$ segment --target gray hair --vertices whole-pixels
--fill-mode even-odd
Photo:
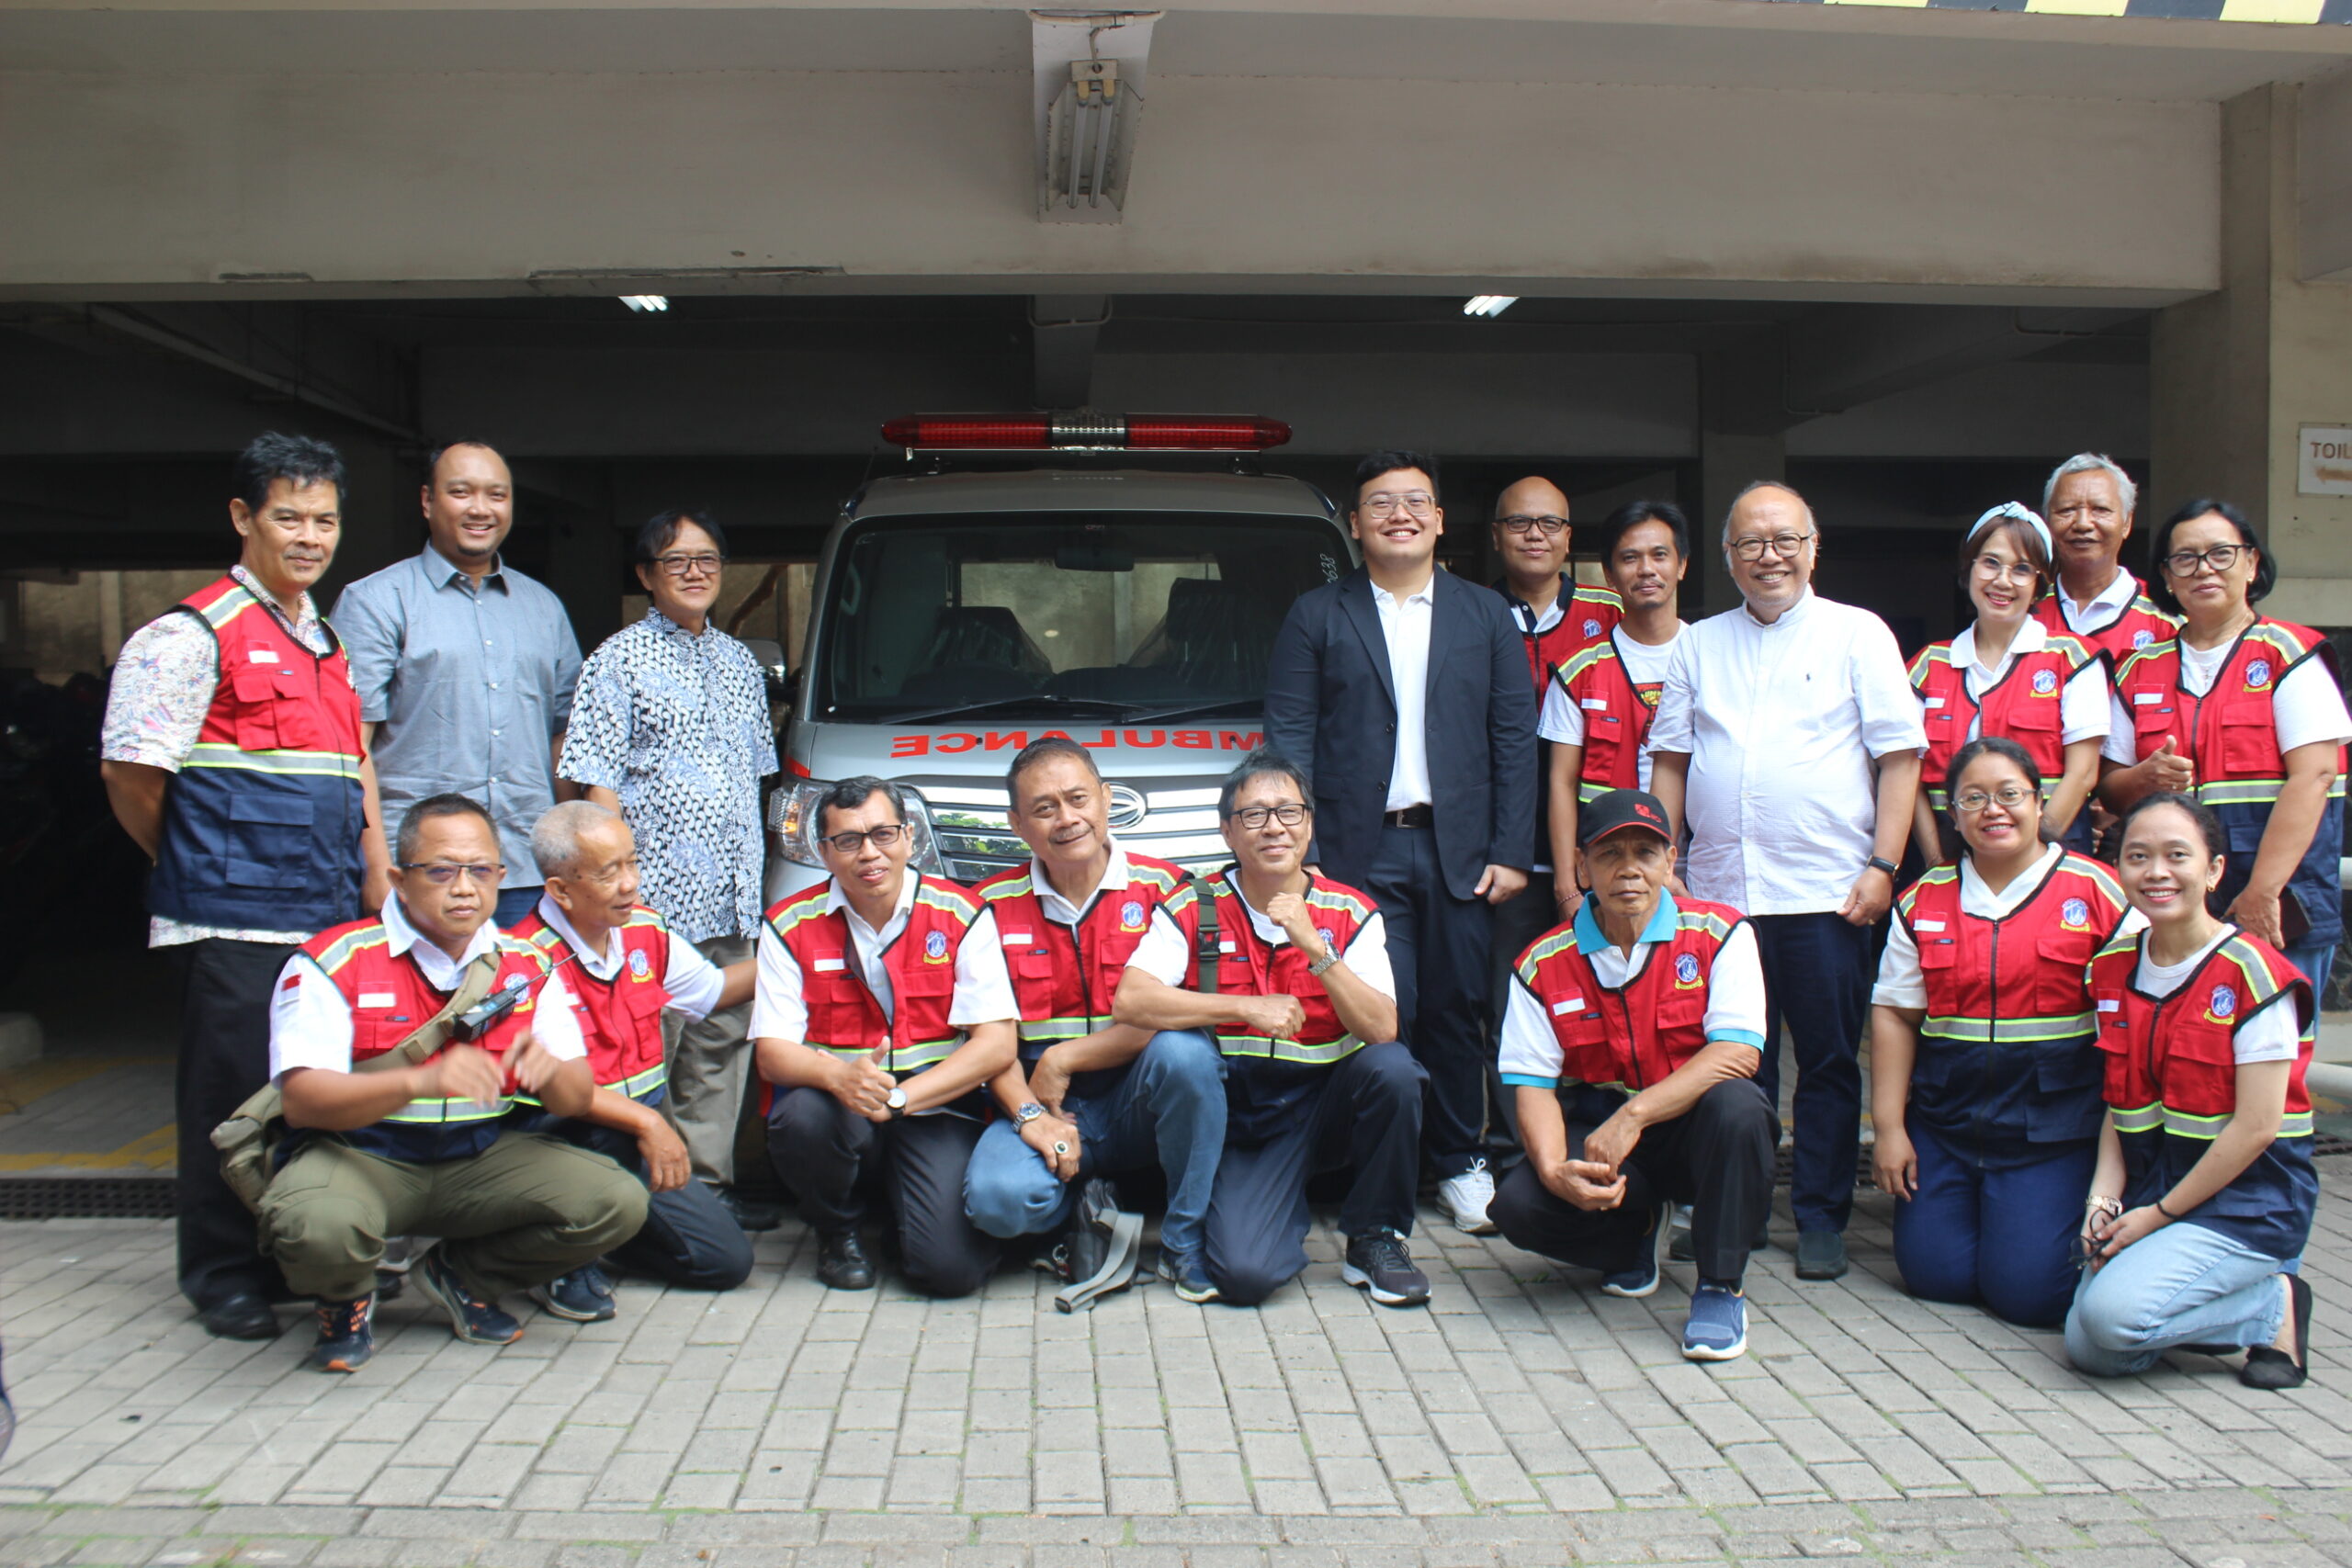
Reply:
[[[2076,473],[2102,472],[2110,478],[2116,487],[2121,510],[2127,518],[2135,513],[2137,491],[2135,484],[2124,470],[2109,457],[2099,454],[2081,453],[2068,458],[2053,469],[2045,484],[2041,511],[2045,517],[2049,515],[2052,497],[2059,481]]]
[[[530,840],[533,858],[542,876],[572,875],[582,852],[580,840],[582,831],[605,822],[620,820],[619,815],[603,805],[582,798],[558,804],[541,816],[533,829]]]
[[[1765,479],[1751,480],[1738,491],[1726,510],[1722,528],[1721,547],[1728,554],[1730,548],[1733,520],[1739,503],[1751,494],[1760,490],[1770,489],[1781,491],[1795,500],[1804,512],[1808,526],[1817,534],[1820,528],[1808,502],[1789,484],[1781,480]]]

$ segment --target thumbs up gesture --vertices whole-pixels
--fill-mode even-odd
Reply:
[[[887,1033],[880,1043],[871,1052],[850,1060],[842,1086],[836,1091],[837,1098],[854,1112],[877,1123],[890,1119],[886,1098],[898,1080],[884,1067],[893,1047]]]
[[[2156,789],[2169,791],[2188,791],[2193,787],[2195,773],[2193,761],[2178,753],[2175,737],[2167,735],[2159,748],[2145,760],[2151,780]]]

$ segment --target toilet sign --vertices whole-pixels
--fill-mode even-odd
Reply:
[[[2352,496],[2352,427],[2303,425],[2299,432],[2298,492],[2305,496]]]

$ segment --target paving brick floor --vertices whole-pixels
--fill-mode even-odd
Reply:
[[[1736,1561],[1824,1556],[2243,1568],[2352,1561],[2352,1162],[2331,1159],[2308,1271],[2318,1292],[2313,1385],[2287,1396],[2244,1391],[2225,1364],[2188,1356],[2141,1380],[2096,1384],[2065,1368],[2053,1337],[1911,1301],[1892,1286],[1884,1200],[1864,1194],[1847,1280],[1800,1284],[1778,1248],[1750,1271],[1751,1353],[1722,1367],[1687,1364],[1675,1349],[1689,1269],[1646,1302],[1619,1301],[1529,1255],[1425,1221],[1417,1247],[1435,1286],[1429,1312],[1384,1311],[1339,1281],[1328,1228],[1305,1280],[1258,1310],[1192,1307],[1153,1286],[1064,1317],[1037,1276],[1007,1272],[970,1302],[822,1291],[797,1225],[763,1237],[752,1282],[717,1297],[624,1283],[617,1322],[580,1327],[533,1315],[523,1341],[499,1351],[460,1344],[414,1299],[384,1307],[377,1361],[352,1379],[302,1371],[308,1321],[259,1347],[208,1339],[173,1292],[170,1225],[143,1220],[0,1224],[0,1337],[24,1424],[0,1473],[0,1562],[399,1564],[1101,1563],[1281,1564]]]

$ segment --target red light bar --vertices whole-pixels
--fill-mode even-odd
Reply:
[[[1259,451],[1288,443],[1292,430],[1284,422],[1254,416],[1163,415],[1125,418],[1077,414],[1052,418],[1038,416],[1013,418],[981,415],[921,415],[890,420],[882,426],[882,437],[890,446],[924,450],[1069,450]]]

